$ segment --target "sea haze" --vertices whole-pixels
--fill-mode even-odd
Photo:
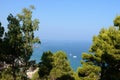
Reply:
[[[90,48],[91,42],[89,41],[44,41],[39,45],[35,45],[33,52],[33,55],[31,56],[31,60],[36,60],[37,63],[40,62],[40,59],[43,53],[43,52],[50,51],[54,53],[55,52],[60,50],[64,51],[67,55],[67,56],[72,68],[75,70],[81,65],[80,62],[82,56],[80,55],[84,52],[88,52],[89,48]]]

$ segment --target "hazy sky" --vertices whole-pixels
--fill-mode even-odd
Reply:
[[[29,5],[33,5],[37,8],[36,9],[33,13],[33,18],[38,18],[40,21],[40,26],[39,31],[35,34],[41,38],[41,40],[80,40],[91,41],[93,36],[93,35],[97,35],[99,33],[100,29],[104,27],[107,28],[112,25],[113,25],[113,21],[116,16],[119,15],[120,15],[120,0],[1,0],[0,3],[0,20],[3,24],[5,27],[7,24],[7,19],[6,21],[7,16],[11,13],[14,15],[21,12],[21,10],[25,7],[29,7]]]

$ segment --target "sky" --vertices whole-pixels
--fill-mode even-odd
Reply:
[[[23,8],[27,8],[31,5],[34,5],[36,9],[33,12],[33,19],[37,18],[40,22],[39,27],[39,31],[36,32],[35,35],[40,37],[41,41],[44,40],[63,40],[82,41],[92,41],[92,37],[95,35],[98,35],[101,28],[107,28],[113,25],[113,21],[117,15],[120,15],[120,0],[1,0],[0,3],[0,22],[2,22],[3,26],[5,26],[7,29],[7,19],[6,21],[7,16],[11,13],[14,15],[21,13],[21,12]]]

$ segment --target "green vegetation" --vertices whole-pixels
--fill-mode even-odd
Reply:
[[[90,49],[90,53],[83,53],[82,57],[83,59],[83,61],[81,61],[82,67],[81,66],[78,70],[78,74],[80,78],[81,77],[82,80],[99,80],[97,79],[104,80],[120,80],[120,16],[118,16],[114,21],[115,26],[119,27],[118,28],[114,27],[109,27],[109,29],[105,29],[103,28],[100,32],[98,36],[94,36],[93,39],[93,43]]]
[[[39,64],[39,73],[38,71],[40,78],[47,79],[48,79],[48,77],[52,68],[53,68],[53,53],[49,51],[48,52],[44,52],[41,58],[41,62]]]
[[[15,80],[16,80],[16,77],[19,71],[20,72],[19,68],[20,69],[22,67],[24,75],[24,79],[27,78],[26,73],[25,75],[28,65],[28,63],[33,51],[33,45],[34,43],[38,43],[39,41],[39,39],[34,37],[34,32],[39,29],[38,28],[39,21],[37,19],[33,20],[32,19],[32,9],[34,9],[33,5],[32,7],[31,5],[30,9],[24,8],[21,14],[16,15],[18,16],[14,16],[11,14],[7,17],[8,23],[8,33],[7,31],[3,37],[4,29],[1,25],[0,23],[0,31],[1,43],[0,50],[1,48],[0,53],[1,57],[0,58],[0,62],[7,62],[5,63],[10,64],[11,69],[12,68],[11,72],[12,70],[12,75],[14,79]]]
[[[70,80],[74,80],[74,78],[72,76],[73,72],[70,66],[69,62],[67,58],[66,53],[62,52],[63,51],[59,51],[55,53],[54,52],[53,58],[54,62],[53,63],[53,67],[50,73],[50,78],[54,80],[54,79],[59,80],[64,80],[62,79],[67,80],[69,79]]]
[[[33,76],[31,80],[41,80],[39,76],[38,71],[37,71]]]
[[[1,73],[0,71],[0,80],[13,80],[14,79],[12,73],[12,68],[6,68],[8,69],[4,69]],[[16,80],[21,80],[23,78],[18,74],[17,73]]]
[[[22,61],[25,65],[24,69],[24,73],[26,73],[27,67],[29,67],[28,63],[33,51],[33,44],[37,43],[41,43],[40,42],[39,38],[34,36],[34,33],[37,29],[38,31],[39,25],[38,27],[39,21],[40,20],[36,19],[32,20],[32,10],[34,10],[34,6],[30,6],[30,9],[24,8],[21,14],[18,14],[17,16],[19,20],[19,22],[21,25],[22,36],[23,44],[22,43],[23,51],[22,49],[23,53],[21,56]]]
[[[36,65],[38,65],[39,69],[33,76],[31,80],[120,80],[120,16],[117,16],[114,21],[114,26],[112,26],[107,29],[102,28],[98,35],[93,37],[93,43],[89,51],[89,53],[83,53],[81,62],[82,66],[79,67],[76,72],[73,71],[67,58],[67,57],[66,53],[62,51],[58,51],[54,53],[50,52],[51,51],[45,52],[44,52],[41,58],[41,62],[39,64],[35,64],[35,61],[29,61],[33,51],[33,44],[37,43],[41,43],[40,42],[39,38],[34,36],[34,32],[39,29],[38,28],[39,20],[35,19],[33,21],[32,16],[32,11],[34,10],[34,6],[30,6],[30,8],[24,8],[22,12],[23,13],[18,14],[14,17],[11,13],[7,18],[8,24],[7,26],[8,30],[6,33],[4,27],[3,27],[1,22],[0,24],[0,67],[6,63],[8,67],[4,69],[4,68],[0,70],[0,80],[28,80],[26,72],[29,66],[36,67]]]
[[[71,68],[68,60],[66,55],[63,51],[59,51],[53,54],[52,52],[48,51],[49,52],[44,52],[41,58],[41,62],[39,64],[39,73],[38,71],[40,78],[47,80],[49,79],[52,80],[74,80],[73,73],[73,72],[72,68]]]

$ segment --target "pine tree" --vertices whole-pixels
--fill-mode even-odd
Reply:
[[[25,65],[24,69],[24,73],[26,73],[27,67],[30,65],[28,63],[31,56],[33,52],[33,44],[37,43],[41,43],[40,42],[39,38],[34,36],[34,32],[38,30],[39,28],[39,20],[38,19],[34,19],[33,21],[32,15],[32,11],[35,9],[34,6],[30,6],[30,8],[24,8],[22,11],[22,13],[18,14],[17,17],[19,21],[22,33],[23,37],[22,35],[23,45],[23,49],[24,47],[23,51],[22,49],[23,53],[21,56],[22,61]]]
[[[4,52],[2,48],[3,44],[3,40],[4,30],[4,26],[3,28],[1,21],[0,24],[0,62],[1,64],[4,60],[4,57],[6,56],[2,55],[3,53]]]
[[[78,74],[80,78],[81,76],[81,79],[86,80],[99,80],[97,79],[104,80],[119,80],[120,78],[120,49],[120,32],[119,28],[116,28],[113,26],[114,27],[109,27],[109,29],[103,29],[105,28],[101,29],[101,30],[98,36],[94,36],[93,39],[93,43],[90,49],[90,53],[83,53],[82,56],[83,59],[82,64],[82,68],[81,66],[78,70]],[[115,26],[118,26],[119,27],[120,17],[117,17],[114,21]]]
[[[0,44],[0,56],[1,54],[0,60],[4,60],[2,61],[5,62],[12,65],[13,66],[9,66],[12,68],[12,73],[14,80],[16,80],[17,75],[19,71],[19,70],[21,66],[24,72],[24,74],[21,74],[25,77],[21,80],[27,79],[26,72],[27,69],[29,65],[28,63],[33,51],[33,44],[36,43],[40,43],[39,38],[35,37],[34,34],[35,31],[38,30],[39,24],[38,26],[39,22],[38,19],[33,20],[32,17],[32,10],[35,8],[32,6],[28,9],[29,8],[24,8],[22,13],[17,15],[18,16],[14,16],[11,14],[7,17],[8,23],[8,32],[6,32],[4,37],[2,39],[2,36],[4,32],[4,28],[3,27],[2,28],[0,23],[0,27],[0,40],[2,44]]]
[[[70,66],[69,62],[67,58],[66,53],[65,53],[62,51],[56,51],[58,52],[54,53],[53,58],[54,62],[53,63],[53,67],[50,73],[50,78],[53,80],[74,80],[73,76],[73,72],[71,67]]]
[[[41,58],[41,62],[39,64],[39,71],[38,74],[39,72],[39,77],[43,79],[46,79],[47,80],[51,70],[53,67],[53,53],[50,51],[46,52],[44,52]]]

